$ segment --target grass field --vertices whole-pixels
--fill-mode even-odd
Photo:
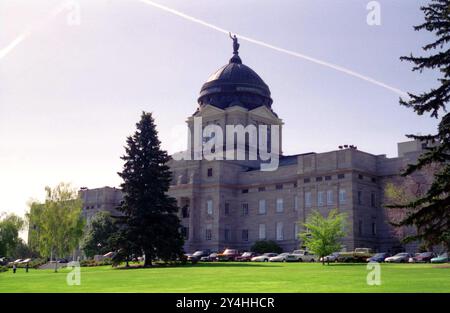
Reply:
[[[57,274],[50,270],[37,270],[31,269],[29,273],[25,273],[24,269],[19,269],[14,275],[11,270],[0,274],[0,292],[450,292],[450,266],[443,265],[439,266],[427,264],[381,264],[381,286],[369,286],[366,282],[366,277],[369,272],[364,264],[333,264],[329,266],[313,263],[206,263],[186,266],[139,269],[114,269],[109,266],[81,268],[81,286],[68,286],[66,282],[67,269],[61,269]]]

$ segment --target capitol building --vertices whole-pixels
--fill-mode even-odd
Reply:
[[[197,106],[193,115],[187,118],[187,126],[193,134],[195,118],[201,118],[203,127],[216,125],[225,129],[226,125],[276,125],[278,129],[276,140],[279,146],[270,152],[277,157],[277,167],[272,170],[261,170],[261,164],[267,162],[258,157],[238,160],[220,159],[212,160],[189,158],[181,160],[174,158],[169,163],[174,177],[168,194],[177,199],[186,252],[205,249],[220,251],[226,248],[247,250],[258,240],[274,240],[287,252],[302,246],[297,235],[310,213],[316,210],[327,216],[329,211],[336,208],[348,216],[347,236],[343,240],[344,249],[349,250],[359,247],[372,248],[376,251],[393,251],[405,249],[400,244],[387,220],[386,211],[383,207],[385,184],[403,179],[399,175],[408,163],[415,162],[425,147],[418,141],[398,143],[398,157],[389,158],[382,154],[376,155],[361,151],[354,146],[342,146],[333,151],[321,153],[305,153],[294,155],[282,155],[282,127],[288,127],[276,113],[277,104],[273,103],[269,87],[254,70],[243,64],[238,52],[239,45],[235,37],[233,54],[229,62],[211,75],[201,88]],[[82,188],[80,192],[83,202],[83,214],[88,220],[99,211],[110,211],[113,215],[118,214],[117,208],[122,198],[121,189],[104,187],[93,189]],[[273,133],[265,137],[257,133],[257,142],[266,137],[268,147],[274,142]],[[188,149],[194,145],[195,136],[190,136]],[[252,147],[246,141],[245,152]]]

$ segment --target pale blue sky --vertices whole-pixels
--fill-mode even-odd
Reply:
[[[198,91],[209,75],[228,61],[232,51],[231,40],[221,33],[134,0],[80,0],[81,25],[67,26],[67,11],[51,19],[45,19],[60,0],[13,1],[3,0],[0,4],[0,49],[6,47],[27,29],[31,29],[29,36],[0,59],[0,175],[1,211],[11,211],[22,214],[27,210],[26,202],[31,198],[43,198],[45,185],[54,185],[61,181],[71,182],[77,187],[119,186],[120,180],[116,172],[121,170],[121,156],[126,136],[132,132],[142,110],[154,112],[163,146],[171,152],[180,147],[180,139],[174,145],[173,128],[184,128],[184,120],[195,111]],[[424,91],[435,84],[435,73],[426,72],[421,75],[410,72],[411,64],[399,62],[400,55],[418,52],[420,47],[432,39],[429,34],[414,32],[411,26],[422,22],[423,18],[419,6],[427,1],[395,0],[381,1],[381,26],[367,26],[367,0],[214,0],[154,0],[160,3],[231,31],[348,68],[405,91]],[[273,108],[285,122],[283,149],[286,154],[334,150],[340,144],[353,144],[370,153],[396,156],[396,143],[405,140],[404,133],[426,133],[435,130],[436,121],[426,117],[417,117],[412,111],[398,105],[398,95],[383,88],[322,66],[247,42],[241,42],[240,54],[243,62],[254,69],[270,87],[274,101]]]

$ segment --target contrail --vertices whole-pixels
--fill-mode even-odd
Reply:
[[[24,31],[9,44],[5,47],[0,50],[0,60],[4,58],[7,55],[22,42],[28,37],[32,34],[32,30],[38,28],[48,21],[54,18],[62,12],[63,12],[67,5],[67,3],[66,2],[62,2],[57,6],[55,6],[43,20],[43,21],[39,23],[39,24],[29,28]]]
[[[240,39],[277,51],[296,57],[321,65],[335,70],[360,79],[384,88],[406,98],[409,98],[408,94],[404,91],[386,84],[382,82],[365,75],[356,72],[341,66],[337,65],[290,50],[279,47],[274,45],[239,34],[236,34]],[[138,0],[138,1],[178,16],[190,21],[201,25],[225,34],[228,34],[230,31],[199,19],[179,11],[149,0]]]

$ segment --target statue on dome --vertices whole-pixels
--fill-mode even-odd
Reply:
[[[233,54],[237,55],[238,53],[239,48],[240,44],[238,43],[238,39],[236,35],[231,36],[231,32],[229,32],[229,36],[233,41]]]

